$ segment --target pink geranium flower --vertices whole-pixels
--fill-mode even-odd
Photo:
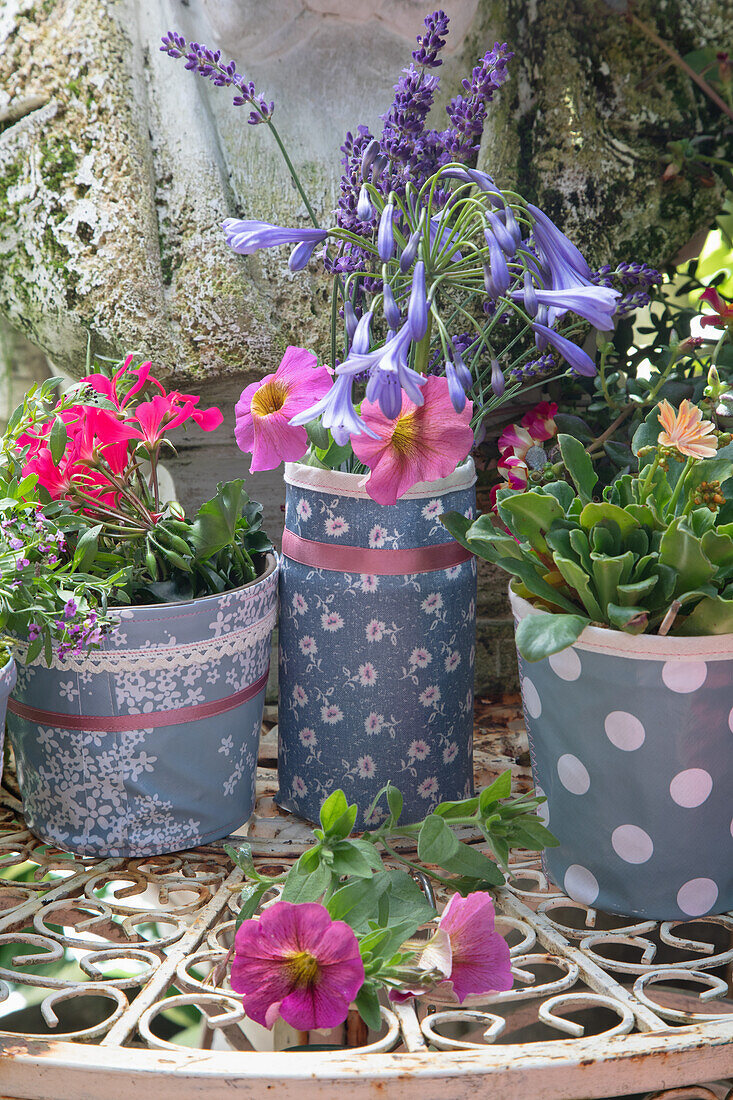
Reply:
[[[291,426],[289,420],[322,398],[329,390],[334,380],[328,367],[317,367],[316,356],[304,349],[291,346],[286,351],[276,372],[245,388],[235,408],[235,436],[238,446],[243,452],[252,454],[250,472],[277,468],[282,460],[295,462],[305,454],[308,444],[306,428]]]
[[[448,383],[444,377],[431,376],[422,388],[424,404],[417,407],[404,393],[399,415],[393,419],[386,418],[378,405],[365,400],[361,406],[361,415],[366,424],[380,437],[375,439],[365,434],[350,437],[356,457],[372,470],[366,485],[368,494],[380,504],[393,504],[414,484],[448,476],[469,453],[473,445],[473,432],[470,426],[472,403],[468,401],[460,414],[454,408],[449,394]]]
[[[249,1017],[270,1029],[279,1016],[298,1030],[334,1028],[346,1019],[349,1007],[364,982],[364,968],[355,934],[345,922],[332,920],[326,908],[319,904],[278,901],[264,910],[259,919],[244,920],[236,934],[234,959],[231,971],[231,987],[243,996],[243,1006]]]

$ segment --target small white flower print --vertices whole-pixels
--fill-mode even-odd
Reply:
[[[435,706],[441,698],[441,693],[438,685],[430,685],[419,696],[420,703],[425,707]]]
[[[297,615],[298,614],[305,614],[308,610],[308,604],[302,594],[295,592],[292,598],[292,605]]]
[[[425,647],[418,647],[413,649],[410,655],[409,660],[411,666],[425,669],[432,660],[432,654]]]
[[[360,574],[361,586],[360,584],[362,592],[371,593],[377,591],[378,587],[378,576],[371,574]]]
[[[343,712],[339,706],[335,704],[329,704],[331,705],[326,705],[321,708],[321,718],[327,725],[334,725],[341,721],[344,717]]]
[[[370,712],[364,723],[365,730],[368,735],[378,734],[384,726],[384,716],[375,712]]]
[[[430,747],[424,740],[420,739],[418,740],[413,740],[410,745],[408,751],[409,758],[420,760],[424,760],[430,753]]]
[[[325,530],[328,535],[336,538],[348,533],[350,526],[348,522],[341,516],[328,518],[325,523]]]
[[[444,572],[447,579],[453,579],[459,575],[462,567],[460,563],[459,565],[452,566],[444,570]]]
[[[358,674],[358,678],[360,686],[371,686],[375,684],[377,679],[377,672],[373,664],[369,662],[359,665]]]
[[[59,692],[62,697],[70,701],[70,702],[77,698],[79,694],[78,690],[75,686],[73,680],[59,683]]]
[[[369,755],[365,755],[358,758],[357,763],[357,769],[359,777],[363,779],[371,778],[375,775],[376,767],[372,757]]]
[[[233,736],[229,735],[222,739],[218,752],[223,754],[228,758],[234,746]]]
[[[386,626],[384,622],[373,618],[366,626],[366,637],[369,642],[377,642],[382,640]]]
[[[295,775],[292,782],[292,789],[295,797],[305,797],[308,792],[308,788],[302,777]]]
[[[427,799],[437,794],[439,789],[439,785],[436,777],[429,777],[421,782],[418,787],[418,792],[421,798]]]
[[[458,746],[456,742],[451,742],[443,749],[443,760],[445,764],[450,764],[455,758],[458,752]]]
[[[428,614],[436,614],[443,606],[443,599],[441,594],[436,592],[432,592],[421,602],[421,609]]]
[[[458,650],[454,650],[447,655],[445,659],[445,669],[447,672],[451,672],[455,671],[461,662],[461,656]]]
[[[293,700],[296,705],[300,707],[305,706],[308,702],[308,695],[300,684],[295,684],[293,688]]]
[[[304,498],[300,498],[296,507],[296,515],[303,521],[307,521],[312,516],[312,511],[310,503]]]
[[[301,744],[307,747],[314,747],[317,743],[317,738],[315,732],[312,728],[306,727],[299,732],[299,737]]]
[[[321,624],[323,629],[329,632],[336,632],[344,626],[344,619],[337,611],[332,611],[321,614]]]
[[[299,647],[302,654],[306,656],[311,656],[316,654],[318,650],[317,644],[314,638],[309,635],[304,635],[299,642]]]
[[[422,516],[427,520],[434,519],[443,513],[443,504],[441,500],[437,499],[433,499],[424,506],[422,510]]]
[[[370,548],[379,548],[383,547],[387,536],[387,529],[380,525],[376,525],[370,530],[368,538]]]

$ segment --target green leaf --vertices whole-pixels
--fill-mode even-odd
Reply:
[[[641,602],[656,586],[658,582],[658,575],[652,575],[642,580],[628,584],[618,585],[616,590],[618,602],[622,607],[630,607],[633,605],[639,606]]]
[[[625,509],[605,501],[598,503],[587,503],[581,512],[580,519],[581,526],[587,530],[592,528],[596,525],[609,520],[617,524],[623,536],[640,525],[638,521]]]
[[[555,847],[559,846],[560,842],[536,817],[529,815],[525,815],[517,820],[525,836],[530,838],[537,851],[547,847]]]
[[[242,889],[240,898],[241,902],[241,907],[235,924],[238,929],[242,922],[252,918],[256,912],[263,897],[271,887],[266,883],[253,882],[245,884]]]
[[[720,531],[708,530],[701,537],[701,547],[706,557],[720,569],[726,570],[733,565],[733,538],[726,534],[721,534]]]
[[[329,887],[332,878],[330,868],[324,863],[320,863],[314,871],[305,874],[300,871],[297,862],[291,869],[285,882],[280,899],[294,903],[318,901]]]
[[[391,923],[403,922],[409,919],[414,919],[416,928],[434,916],[436,911],[416,882],[407,872],[399,870],[389,870],[384,872],[389,878],[389,889],[381,896],[380,903],[381,914]],[[385,918],[380,922],[385,923]]]
[[[509,797],[511,793],[511,785],[512,779],[511,770],[508,769],[501,774],[488,786],[482,789],[479,795],[478,808],[481,815],[485,816],[488,811],[488,807],[501,800]],[[538,618],[542,616],[531,616],[534,618]]]
[[[649,613],[647,609],[636,606],[621,606],[609,601],[606,609],[609,624],[618,629],[634,634],[644,633],[648,623]]]
[[[544,535],[556,520],[564,518],[565,512],[558,500],[554,497],[531,492],[515,494],[498,505],[501,517],[513,533],[521,540],[529,543],[534,550],[544,554],[547,550],[547,545]]]
[[[700,540],[685,526],[684,517],[679,517],[671,522],[661,539],[659,559],[661,563],[674,568],[677,572],[677,579],[674,594],[678,595],[704,585],[715,573],[715,567],[704,554]]]
[[[445,801],[440,803],[434,808],[433,813],[446,819],[461,818],[471,816],[476,812],[479,802],[478,798],[473,798],[469,799],[456,801]]]
[[[572,488],[564,481],[556,481],[545,484],[542,488],[544,492],[556,498],[561,505],[566,514],[576,498]]]
[[[68,438],[66,425],[59,417],[55,417],[49,436],[49,446],[53,463],[58,466],[66,450]]]
[[[381,1012],[378,991],[378,987],[375,983],[367,981],[362,986],[356,996],[355,1001],[356,1008],[365,1024],[373,1031],[379,1031],[381,1027]]]
[[[445,866],[445,860],[450,858],[457,851],[459,842],[451,829],[440,816],[431,813],[423,822],[418,835],[418,856],[422,862]]]
[[[325,799],[320,808],[320,822],[323,830],[328,836],[333,826],[348,812],[348,803],[343,790],[337,789]]]
[[[583,568],[574,561],[556,555],[554,561],[557,569],[568,584],[572,588],[577,592],[589,617],[593,621],[602,622],[604,617],[592,585],[592,581]],[[576,615],[579,609],[571,606],[571,613]]]
[[[190,540],[200,558],[205,560],[213,556],[235,541],[238,520],[244,507],[250,501],[241,478],[229,482],[218,484],[216,495],[199,509],[191,528]]]
[[[518,625],[516,635],[517,648],[524,658],[531,662],[535,662],[567,648],[574,643],[589,624],[589,620],[577,615],[555,614],[546,613],[526,616]]]
[[[403,797],[400,791],[395,787],[390,784],[386,793],[389,810],[395,825],[401,816],[403,805]]]
[[[475,522],[457,511],[453,511],[440,516],[440,521],[447,530],[458,542],[466,548],[470,549],[467,542],[466,534],[471,525]]]
[[[80,573],[88,571],[95,559],[98,551],[98,539],[102,529],[102,525],[97,525],[84,531],[78,540],[73,559],[73,569]]]
[[[556,413],[554,417],[555,422],[559,430],[573,436],[582,442],[589,443],[593,441],[594,437],[594,433],[588,424],[581,418],[575,415],[560,413]]]
[[[561,454],[564,464],[577,488],[578,494],[583,503],[587,503],[592,500],[593,490],[598,480],[592,461],[582,443],[577,439],[569,435],[559,434],[558,438]]]
[[[503,885],[505,880],[502,872],[492,860],[475,848],[459,841],[455,854],[440,862],[440,866],[452,873],[475,879],[482,883],[495,886]]]
[[[626,582],[629,578],[634,564],[634,554],[630,551],[620,556],[610,557],[605,555],[591,554],[594,584],[600,606],[605,610],[610,602],[616,602],[618,584]]]
[[[365,856],[352,842],[344,840],[332,846],[333,861],[331,865],[331,872],[341,876],[353,876],[361,878],[372,879],[373,865]]]
[[[326,906],[332,918],[345,921],[356,931],[367,929],[369,920],[377,918],[379,901],[383,893],[390,888],[391,883],[388,872],[380,872],[368,880],[361,879],[338,888],[326,902]]]
[[[577,613],[579,608],[541,577],[537,570],[544,568],[538,560],[536,567],[528,562],[509,559],[501,559],[497,564],[520,579],[532,594],[571,613]]]
[[[305,425],[306,434],[310,443],[315,447],[322,451],[327,450],[332,441],[328,431],[323,425],[320,418],[311,421]]]
[[[236,850],[232,845],[224,845],[224,849],[234,864],[244,871],[248,875],[252,874],[257,875],[253,860],[251,847],[248,843],[242,842]]]
[[[691,636],[732,634],[733,630],[733,599],[724,598],[719,596],[714,598],[709,597],[703,598],[685,619],[681,629],[675,633]]]

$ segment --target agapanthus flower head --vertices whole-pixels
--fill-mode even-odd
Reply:
[[[714,457],[717,451],[717,438],[714,434],[715,426],[712,422],[703,420],[702,411],[686,398],[681,402],[679,410],[675,411],[672,405],[665,399],[659,405],[658,419],[663,428],[658,437],[658,442],[661,446],[672,448],[685,458],[704,459]]]
[[[286,351],[276,372],[246,387],[235,407],[235,438],[241,451],[252,454],[250,472],[276,468],[283,461],[295,461],[304,455],[308,446],[307,433],[303,427],[291,425],[290,420],[324,395],[330,390],[333,381],[331,371],[326,366],[318,367],[316,356],[305,349],[291,346]]]
[[[298,1030],[334,1028],[346,1019],[350,1004],[364,983],[364,968],[355,934],[345,922],[333,920],[325,907],[315,903],[292,904],[285,901],[278,901],[266,908],[258,919],[245,920],[237,930],[231,976],[231,988],[241,994],[247,1016],[270,1029],[279,1016]]]
[[[470,426],[472,403],[467,402],[462,412],[457,413],[451,401],[447,379],[431,375],[425,382],[422,392],[423,402],[418,406],[404,394],[399,415],[388,420],[378,405],[365,400],[361,408],[361,416],[377,438],[362,436],[352,437],[352,445],[357,458],[372,470],[366,485],[368,494],[380,504],[393,504],[414,484],[447,476],[467,457],[473,445],[473,432]]]

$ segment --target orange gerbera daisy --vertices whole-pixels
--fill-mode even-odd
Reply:
[[[717,450],[717,438],[710,435],[715,429],[713,422],[702,420],[702,411],[687,399],[683,400],[677,413],[666,399],[660,403],[658,419],[663,429],[658,438],[659,445],[676,449],[680,454],[691,458],[702,459],[713,457]]]

